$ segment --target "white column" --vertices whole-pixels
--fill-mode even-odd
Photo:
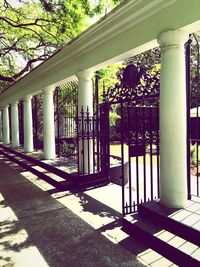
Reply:
[[[56,157],[55,148],[55,138],[54,119],[54,109],[53,96],[53,92],[55,88],[52,86],[50,86],[44,89],[43,90],[44,95],[43,108],[43,135],[44,141],[43,139],[44,145],[44,158],[47,159],[53,159]]]
[[[175,31],[170,31],[162,33],[158,38],[158,41],[161,47],[161,74],[160,97],[160,160],[161,158],[160,167],[160,201],[164,206],[177,208],[181,208],[185,206],[187,202],[187,158],[186,135],[186,81],[185,58],[184,44],[188,38],[187,34],[179,29]]]
[[[92,78],[94,74],[93,72],[83,71],[77,72],[77,76],[79,80],[78,97],[78,115],[81,120],[81,113],[82,107],[85,115],[88,108],[89,112],[89,116],[93,116],[93,91]],[[87,139],[87,137],[84,141],[80,141],[79,144],[79,169],[80,173],[83,173],[88,174],[93,172],[93,140],[89,140],[89,143]],[[79,130],[84,130],[82,129],[81,128],[81,121],[80,122],[80,126]]]
[[[3,139],[3,126],[2,113],[2,109],[0,109],[0,141],[4,140]]]
[[[31,102],[32,96],[29,95],[24,98],[24,151],[27,152],[32,152],[34,150],[33,145],[33,130],[32,113],[32,104]]]
[[[8,106],[4,106],[6,107],[3,107],[3,143],[5,144],[9,144],[10,142],[10,134],[9,119]]]
[[[79,113],[80,113],[82,106],[85,112],[86,111],[88,106],[91,116],[93,115],[93,91],[92,78],[94,74],[93,72],[83,71],[81,71],[77,73],[77,76],[79,80],[78,97],[78,107]]]
[[[18,103],[16,102],[11,105],[11,143],[12,147],[18,147],[19,145],[19,125],[18,108]]]

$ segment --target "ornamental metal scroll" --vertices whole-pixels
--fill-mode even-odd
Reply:
[[[90,113],[88,108],[87,106],[87,111],[84,111],[82,106],[82,108],[80,114],[81,115],[77,117],[77,123],[76,130],[75,130],[77,135],[77,139],[80,140],[88,140],[93,139],[95,138],[97,134],[96,129],[96,117],[94,116],[90,116]]]
[[[159,75],[158,71],[152,74],[146,69],[144,67],[140,67],[133,64],[129,64],[124,70],[123,68],[123,73],[119,77],[119,82],[105,90],[105,86],[102,94],[104,103],[116,103],[129,101],[134,100],[138,100],[144,98],[159,97],[160,82]]]
[[[123,128],[124,132],[123,134],[124,140],[127,144],[131,146],[134,145],[144,145],[146,146],[150,144],[155,144],[155,145],[159,143],[159,102],[157,98],[157,103],[153,103],[158,105],[154,106],[148,106],[145,104],[144,106],[136,107],[130,105],[126,106],[124,104],[123,113]]]
[[[190,77],[189,85],[190,89],[190,108],[196,108],[200,106],[200,35],[196,33],[197,34],[192,33],[194,34],[190,35],[190,38],[187,43],[190,47],[190,74],[188,78]],[[188,53],[186,49],[186,51],[186,56]]]

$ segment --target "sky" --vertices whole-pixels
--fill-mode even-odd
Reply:
[[[14,7],[18,6],[23,5],[22,1],[21,4],[19,0],[7,0],[7,2],[8,2]],[[37,2],[40,0],[23,0],[23,2]]]
[[[27,2],[37,2],[40,0],[22,0],[24,1],[22,2],[19,1],[21,0],[7,0],[7,2],[9,2],[12,6],[13,7],[19,7],[23,5],[24,4],[22,3],[26,1]],[[91,26],[93,24],[100,18],[98,16],[94,16],[93,18],[88,18],[87,20]],[[25,64],[24,60],[19,57],[19,58],[16,59],[17,64],[19,67]],[[90,3],[96,5],[98,1],[99,0],[90,0]],[[108,1],[109,3],[109,0]]]
[[[23,4],[16,0],[7,0],[7,2],[8,2],[14,7],[15,6],[19,6]]]

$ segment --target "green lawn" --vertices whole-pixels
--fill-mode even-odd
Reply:
[[[119,144],[111,144],[110,147],[110,154],[113,155],[120,156],[121,158],[121,145]],[[128,159],[128,145],[124,144],[124,155],[125,159]],[[153,166],[157,167],[157,157],[158,156],[154,155],[152,157],[153,162]],[[150,165],[150,155],[148,152],[146,155],[146,164],[149,165]],[[143,156],[139,156],[141,157],[138,157],[140,165],[141,164],[143,164]],[[131,160],[132,163],[136,162],[136,157],[132,157]]]

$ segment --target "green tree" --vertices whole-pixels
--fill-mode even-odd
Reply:
[[[15,5],[9,0],[0,0],[0,83],[0,87],[4,88],[16,81],[35,67],[59,51],[68,42],[89,26],[88,18],[92,18],[95,16],[101,16],[108,8],[112,8],[125,0],[111,0],[113,1],[101,0],[94,1],[88,0],[36,0],[15,0]]]
[[[190,82],[191,88],[190,102],[191,108],[192,108],[200,106],[200,32],[198,32],[196,33],[191,35],[191,63],[190,61],[191,67],[191,84]]]

